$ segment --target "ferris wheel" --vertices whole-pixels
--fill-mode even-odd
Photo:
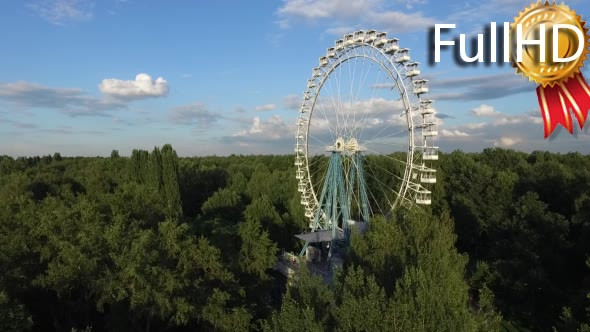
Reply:
[[[431,205],[431,187],[436,181],[436,171],[431,163],[439,159],[434,139],[437,134],[437,122],[432,100],[425,97],[428,90],[428,81],[420,78],[419,64],[410,60],[409,49],[400,48],[398,38],[388,38],[386,33],[370,30],[346,35],[334,43],[320,59],[307,83],[297,122],[295,152],[296,176],[302,204],[312,232],[324,232],[324,236],[316,235],[316,242],[341,238],[353,224],[368,221],[376,215],[388,215],[397,207],[404,205]]]

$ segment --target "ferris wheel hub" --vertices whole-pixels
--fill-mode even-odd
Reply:
[[[331,152],[341,152],[353,154],[353,153],[365,151],[365,150],[358,142],[356,138],[351,138],[346,140],[340,136],[333,145],[326,147],[326,151]]]

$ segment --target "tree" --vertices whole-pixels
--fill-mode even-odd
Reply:
[[[250,324],[251,316],[247,310],[243,307],[233,308],[227,309],[227,303],[230,298],[229,294],[218,289],[214,289],[212,294],[207,301],[207,303],[203,309],[203,318],[213,326],[216,330],[223,331],[243,331],[248,330]]]
[[[162,176],[163,188],[167,202],[168,217],[172,218],[176,218],[182,215],[182,204],[180,196],[178,168],[178,156],[171,146],[172,145],[167,144],[163,146],[161,155],[162,161],[162,168],[161,172]]]
[[[151,325],[161,321],[171,321],[178,325],[186,325],[192,319],[201,317],[206,304],[214,289],[213,285],[221,285],[231,281],[232,275],[224,267],[220,259],[220,251],[203,238],[196,239],[190,235],[188,225],[171,220],[160,223],[157,230],[142,230],[123,219],[106,232],[114,266],[99,280],[99,307],[111,302],[127,303],[134,322],[142,322],[142,329],[149,330]]]
[[[203,203],[201,210],[203,214],[206,218],[219,218],[224,220],[231,224],[237,224],[241,216],[243,208],[240,196],[234,191],[230,189],[225,188],[217,191]]]
[[[391,302],[387,310],[389,317],[394,317],[387,329],[400,330],[459,331],[476,329],[486,322],[497,322],[497,319],[481,319],[481,315],[495,316],[493,308],[486,303],[477,312],[470,306],[469,286],[465,279],[465,269],[467,262],[467,257],[458,253],[454,246],[456,238],[453,232],[452,222],[447,214],[437,218],[416,210],[398,212],[393,220],[374,219],[368,231],[362,236],[354,235],[351,241],[351,251],[352,261],[363,267],[373,275],[378,287],[383,287]],[[379,293],[374,289],[373,294]]]
[[[14,332],[27,331],[34,325],[31,317],[27,312],[23,305],[16,303],[7,297],[6,292],[0,291],[0,330],[7,332]]]
[[[276,254],[278,250],[276,244],[270,240],[268,232],[262,229],[259,221],[251,219],[239,224],[239,233],[242,243],[239,255],[239,263],[240,267],[244,272],[256,275],[259,279],[264,279],[268,278],[266,271],[274,266],[277,259]]]
[[[334,287],[334,294],[336,298],[336,305],[334,311],[334,319],[337,321],[338,329],[344,331],[384,331],[395,325],[395,317],[388,317],[388,300],[383,289],[379,286],[373,276],[367,276],[361,267],[351,266],[346,272],[342,283],[336,283]]]
[[[304,330],[307,331],[324,331],[329,329],[333,324],[331,314],[334,297],[329,287],[323,283],[322,279],[316,276],[313,276],[304,268],[299,271],[299,275],[287,289],[280,310],[274,312],[269,319],[263,322],[262,326],[264,331],[280,331],[291,332]]]
[[[244,212],[245,221],[253,221],[258,223],[266,230],[268,230],[271,239],[275,242],[282,248],[288,247],[294,235],[284,232],[285,228],[282,218],[272,204],[268,196],[263,194],[252,201],[246,208]]]

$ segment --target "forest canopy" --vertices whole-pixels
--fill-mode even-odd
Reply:
[[[590,156],[541,152],[525,153],[501,149],[487,149],[480,153],[454,152],[440,155],[432,207],[401,209],[388,218],[376,216],[365,234],[353,233],[344,266],[329,286],[303,268],[291,282],[272,268],[282,250],[298,252],[303,244],[293,236],[307,229],[294,174],[293,156],[244,156],[179,158],[170,144],[150,151],[134,150],[130,157],[121,157],[116,150],[108,158],[64,158],[58,154],[23,158],[0,156],[0,331],[124,331],[253,330],[276,331],[324,330],[459,331],[529,330],[590,331]]]

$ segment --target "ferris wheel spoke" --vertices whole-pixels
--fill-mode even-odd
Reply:
[[[366,108],[360,119],[355,126],[358,130],[354,133],[358,138],[362,137],[362,134],[365,128],[366,119],[369,113],[369,108]],[[378,66],[378,70],[376,80],[374,84],[373,85],[373,90],[371,94],[371,96],[368,100],[370,101],[374,99],[376,88],[380,78],[382,68]],[[360,135],[359,133],[360,130]]]
[[[407,161],[402,160],[394,158],[389,155],[376,151],[366,148],[366,150],[371,152],[379,156],[381,156],[396,162],[397,163],[404,165],[404,167],[408,164]],[[411,165],[414,170],[415,167]]]
[[[335,138],[341,137],[340,136],[340,119],[338,116],[337,109],[338,111],[339,106],[335,100],[334,95],[332,84],[332,80],[328,80],[328,82],[327,86],[330,93],[328,95],[330,98],[332,106],[335,111],[336,117],[336,123]]]
[[[374,135],[370,138],[367,140],[370,141],[376,137],[377,137],[388,130],[392,128],[393,123],[391,121],[390,123],[385,125],[378,133]],[[409,131],[409,130],[405,128],[398,132],[399,133]]]
[[[319,105],[317,100],[316,99],[316,105],[320,106],[319,107],[320,112],[324,115],[324,118],[328,125],[328,129],[332,137],[333,142],[338,137],[337,130],[332,128],[332,122],[329,120],[327,115],[324,109],[323,102],[321,101],[319,101]]]
[[[389,198],[390,194],[392,193],[397,197],[399,197],[399,193],[394,190],[390,189],[389,188],[389,186],[381,181],[380,177],[375,176],[375,172],[372,169],[370,165],[369,166],[369,170],[368,174],[378,183],[384,196],[387,200],[390,206],[391,207],[395,206],[394,205]],[[384,170],[385,171],[396,178],[401,181],[403,181],[400,177],[395,175],[388,171]],[[384,190],[384,188],[388,189],[388,190]]]
[[[391,79],[395,82],[391,89],[389,90],[394,91],[394,87],[397,87],[397,90],[399,98],[395,100],[398,101],[402,101],[403,97],[401,93],[401,89],[399,85],[398,78],[397,76],[393,76],[385,75],[385,79],[387,80]],[[379,81],[376,81],[376,82],[373,87],[373,96],[379,85]],[[364,126],[363,128],[360,135],[361,137],[364,131]],[[387,71],[387,68],[382,70]],[[389,73],[391,73],[391,70],[389,70]],[[392,100],[394,99],[389,99]]]
[[[356,68],[358,61],[359,63],[359,58],[355,58],[355,69],[353,73],[353,76],[350,88],[350,96],[349,107],[346,114],[346,123],[349,124],[351,115],[354,117],[356,113],[357,109],[357,100],[355,92],[356,91],[354,85],[356,73]],[[352,123],[351,126],[347,126],[345,134],[347,138],[352,137],[351,133],[353,129]],[[365,65],[361,65],[361,72],[359,77],[362,77],[364,72],[364,66]],[[364,63],[364,59],[360,61]],[[358,85],[360,87],[362,83]]]
[[[385,139],[394,137],[399,135],[407,131],[406,129],[403,129],[396,132],[388,134],[388,135],[377,138],[373,138],[376,136],[372,136],[374,137],[368,140],[364,141],[363,140],[363,144],[369,144]],[[380,132],[381,134],[381,131]]]
[[[375,202],[375,203],[380,211],[380,214],[385,216],[387,211],[386,211],[379,205],[379,201],[373,192],[373,190],[369,188],[370,189],[367,189]],[[378,184],[380,185],[382,183],[378,179],[371,174],[371,172],[366,172],[367,175],[371,178]],[[389,200],[386,194],[383,194],[383,192],[381,189],[382,196],[386,199],[388,204],[390,204],[390,208],[391,207],[393,206]]]
[[[376,146],[385,147],[395,147],[399,148],[403,149],[407,149],[407,144],[398,143],[394,142],[374,142],[370,144],[364,144],[363,147],[371,146],[372,147]],[[395,152],[400,152],[400,150],[398,149],[399,150]]]
[[[353,183],[353,188],[351,188],[353,196],[355,196],[359,215],[362,214],[361,210],[362,212],[361,202],[362,198],[358,196],[362,196],[361,192],[364,188],[365,192],[367,190],[365,185],[361,190],[361,182],[357,179],[356,184],[356,190],[358,191],[358,195],[355,195],[355,190],[354,185]],[[360,168],[354,158],[351,158],[351,162],[354,167],[353,171],[357,174],[359,178],[362,176],[360,172]],[[369,203],[367,204],[370,211],[371,215],[374,215],[372,208]],[[364,216],[367,217],[369,216]]]
[[[324,148],[329,145],[329,143],[319,139],[312,135],[308,135],[308,137],[312,139],[322,145],[319,146],[324,146]]]
[[[403,178],[396,174],[395,174],[388,170],[376,164],[375,163],[376,168],[377,166],[378,168],[392,176],[401,181],[403,181]]]
[[[367,70],[357,90],[356,96],[356,100],[360,102],[360,94],[362,89],[365,85],[365,83],[371,71],[370,69],[373,67],[373,62],[369,61],[369,65],[371,68]],[[359,123],[357,120],[357,112],[356,108],[353,112],[353,125],[351,128],[351,132],[348,134],[352,137],[357,137],[356,135],[358,132],[358,127]],[[368,113],[368,108],[366,108],[365,113]],[[369,60],[364,59],[363,58],[363,62],[367,61]],[[371,98],[366,101],[370,101],[373,99]],[[363,49],[363,53],[365,53],[364,51]],[[364,70],[364,65],[363,68]]]
[[[348,115],[352,112],[353,112],[354,102],[354,87],[356,72],[356,70],[358,62],[357,52],[358,48],[355,48],[354,67],[352,72],[352,76],[350,79],[349,104],[348,102],[347,116]],[[348,129],[346,126],[346,131]],[[348,123],[348,119],[347,117],[347,121]],[[345,130],[345,134],[347,134]]]

